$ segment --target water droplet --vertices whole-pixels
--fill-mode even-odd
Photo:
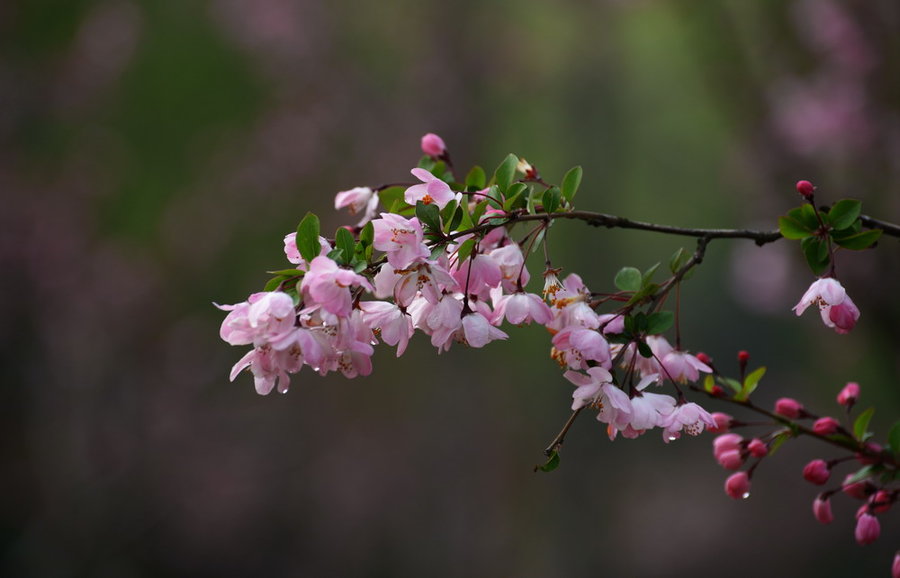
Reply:
[[[669,441],[674,441],[678,439],[678,438],[674,436],[670,436],[668,437]]]
[[[750,492],[745,492],[745,493],[741,495],[742,499],[748,499],[750,496]]]

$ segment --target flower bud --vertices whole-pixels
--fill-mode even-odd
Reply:
[[[880,524],[875,516],[865,513],[859,517],[855,530],[855,537],[858,544],[865,545],[873,543],[880,536]]]
[[[791,398],[780,398],[775,402],[774,412],[779,415],[792,419],[798,418],[803,410],[802,404],[796,400]]]
[[[760,458],[765,457],[768,453],[768,446],[763,442],[757,438],[753,438],[748,444],[747,448],[750,453],[753,457]]]
[[[727,434],[720,435],[715,438],[713,442],[713,447],[714,455],[727,451],[739,449],[743,441],[743,437],[735,433],[725,433]]]
[[[698,352],[695,356],[698,360],[707,365],[710,365],[712,362],[712,358],[711,360],[710,356],[703,352]]]
[[[744,365],[749,362],[750,356],[749,352],[742,350],[738,352],[738,360],[740,364]]]
[[[733,420],[732,416],[721,412],[713,412],[711,415],[716,424],[714,428],[707,428],[712,433],[723,433],[728,432]]]
[[[737,470],[743,465],[744,459],[741,450],[729,450],[720,453],[716,457],[719,464],[724,468],[728,470]]]
[[[876,514],[883,513],[889,510],[893,502],[892,493],[886,490],[878,490],[869,500],[869,506],[871,511]]]
[[[847,481],[853,478],[855,474],[848,474],[845,478],[841,489],[844,494],[857,499],[865,499],[870,494],[872,489],[869,480],[862,480],[850,483]]]
[[[822,485],[826,483],[830,476],[830,469],[828,465],[824,460],[816,459],[808,463],[803,470],[803,477],[808,481],[816,485]]]
[[[433,133],[428,133],[421,138],[421,148],[424,154],[437,158],[442,156],[446,151],[446,147],[444,142],[441,137]]]
[[[826,416],[815,421],[812,428],[815,433],[821,435],[831,435],[837,432],[840,426],[839,422],[834,418]]]
[[[816,187],[810,182],[805,180],[801,180],[796,183],[796,188],[797,192],[807,199],[811,198],[814,194]]]
[[[892,578],[900,578],[900,552],[895,554],[892,566]]]
[[[727,479],[725,483],[725,491],[728,496],[734,499],[745,499],[749,497],[750,481],[747,472],[742,471],[731,475]]]
[[[710,393],[714,396],[719,397],[723,396],[725,392],[724,391],[722,387],[718,385],[714,385],[711,390]]]
[[[841,405],[848,407],[852,406],[858,398],[860,393],[860,388],[857,382],[848,382],[844,388],[839,393],[837,397],[837,402]]]
[[[878,459],[861,453],[857,453],[856,458],[862,465],[869,465],[878,463]],[[880,444],[873,442],[866,442],[864,448],[872,453],[881,454],[883,450],[882,446]]]
[[[822,498],[822,494],[816,497],[813,503],[813,513],[816,520],[822,524],[830,524],[833,520],[833,516],[829,498]]]

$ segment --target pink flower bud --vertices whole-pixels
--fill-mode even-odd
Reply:
[[[813,503],[813,513],[816,520],[822,524],[830,524],[833,520],[833,516],[829,498],[825,498],[823,499],[821,495],[816,497]]]
[[[872,457],[860,453],[856,453],[856,458],[861,464],[868,465],[878,463],[879,459]],[[864,447],[869,451],[873,453],[878,454],[882,453],[883,449],[881,445],[874,442],[866,442]]]
[[[858,544],[865,545],[873,543],[880,536],[880,524],[875,516],[867,513],[859,517],[855,530],[855,537]]]
[[[710,392],[713,396],[720,397],[724,395],[724,391],[722,387],[718,385],[714,385],[712,388],[711,392]]]
[[[725,482],[725,491],[728,496],[734,499],[745,499],[749,497],[750,482],[748,474],[743,471],[730,475]]]
[[[742,350],[738,352],[738,359],[739,363],[743,365],[747,363],[749,361],[750,357],[750,353],[744,350]]]
[[[730,415],[720,412],[716,412],[710,415],[716,423],[715,427],[707,429],[712,433],[724,433],[728,431],[731,425],[733,419]]]
[[[889,510],[894,500],[892,493],[886,490],[879,490],[869,499],[869,505],[872,512],[877,514],[885,512]]]
[[[806,198],[811,198],[814,194],[816,187],[810,182],[805,180],[801,180],[796,183],[796,189],[799,194]]]
[[[895,554],[892,566],[892,578],[900,578],[900,552]]]
[[[857,382],[848,382],[844,388],[840,392],[837,397],[837,402],[841,405],[848,407],[853,405],[859,397],[860,388]]]
[[[753,438],[748,444],[747,448],[750,453],[753,457],[760,458],[765,457],[768,453],[768,448],[767,444],[756,438]]]
[[[737,470],[743,465],[744,459],[740,450],[729,450],[720,453],[716,457],[719,464],[724,468],[730,470]]]
[[[871,493],[870,483],[866,480],[857,481],[852,483],[847,482],[856,474],[850,474],[846,476],[841,489],[844,494],[857,499],[865,499]]]
[[[816,485],[822,485],[826,483],[830,476],[830,469],[828,465],[824,460],[816,459],[808,463],[803,470],[803,477],[808,481]]]
[[[802,404],[796,400],[791,398],[781,398],[776,401],[774,411],[777,414],[792,419],[798,418],[803,410]]]
[[[707,365],[710,365],[712,362],[712,360],[706,353],[702,352],[698,352],[695,356],[698,360]]]
[[[421,148],[424,154],[434,157],[440,157],[445,153],[446,147],[444,142],[441,137],[433,133],[428,133],[421,138]]]
[[[815,421],[812,428],[815,433],[821,435],[831,435],[837,432],[840,426],[839,422],[834,418],[826,416]]]
[[[727,434],[720,435],[715,438],[713,442],[713,447],[714,455],[716,455],[726,451],[739,449],[743,441],[743,437],[735,433],[725,433]]]

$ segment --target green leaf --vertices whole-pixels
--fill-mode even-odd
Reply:
[[[801,243],[801,247],[808,264],[815,275],[822,275],[830,264],[827,243],[817,237],[806,237]]]
[[[646,342],[642,341],[638,341],[638,350],[641,356],[645,358],[652,358],[653,354],[652,350]]]
[[[570,203],[571,203],[581,183],[583,171],[581,166],[575,166],[568,171],[565,175],[562,182],[561,189],[562,196]]]
[[[476,243],[475,239],[469,239],[461,244],[457,252],[458,263],[457,267],[461,266],[465,261],[471,254],[474,248]]]
[[[389,209],[394,206],[395,203],[402,202],[405,204],[404,197],[406,187],[398,186],[393,186],[378,192],[379,200],[383,207]]]
[[[799,222],[802,226],[811,231],[817,231],[820,227],[819,219],[817,218],[815,210],[811,204],[805,204],[791,210],[787,213],[787,217]]]
[[[814,231],[808,229],[800,222],[790,217],[784,216],[778,218],[778,224],[781,234],[788,239],[804,239],[812,235]]]
[[[655,273],[659,267],[661,263],[657,263],[645,271],[642,276],[642,287],[645,287],[649,285]]]
[[[282,276],[290,278],[291,277],[299,277],[304,275],[303,271],[296,269],[284,269],[280,270],[267,271],[268,274]]]
[[[767,455],[770,456],[774,454],[787,440],[791,438],[793,434],[789,431],[785,431],[776,435],[769,444],[768,453]]]
[[[655,283],[650,283],[642,286],[639,290],[635,292],[626,304],[627,305],[631,305],[639,302],[646,298],[655,294],[661,287]]]
[[[264,287],[263,291],[268,292],[275,291],[281,284],[289,279],[289,277],[283,275],[279,275],[272,278],[268,281]]]
[[[742,385],[736,380],[731,378],[723,377],[720,381],[733,390],[735,394],[739,394],[742,389]]]
[[[661,334],[669,329],[674,324],[674,313],[670,311],[661,311],[650,314],[648,318],[646,332],[651,335]]]
[[[475,165],[469,172],[466,177],[465,182],[467,189],[481,190],[481,189],[485,188],[486,182],[486,177],[484,169],[482,167]]]
[[[446,232],[451,232],[457,230],[461,223],[464,215],[464,210],[461,206],[457,206],[446,227]]]
[[[862,441],[866,438],[867,433],[867,429],[874,413],[875,409],[874,407],[870,407],[859,415],[854,422],[853,427],[854,436],[855,436],[857,440]]]
[[[746,401],[749,397],[756,389],[759,382],[765,374],[767,368],[763,366],[756,369],[746,376],[740,392],[735,397],[736,400],[741,401]]]
[[[484,200],[476,204],[471,216],[473,223],[478,224],[488,205],[488,201]]]
[[[895,456],[900,456],[900,421],[894,423],[888,435],[888,443],[891,449]]]
[[[642,276],[640,271],[633,267],[624,267],[615,275],[614,283],[616,287],[623,291],[637,291],[641,289],[642,281]]]
[[[884,232],[880,229],[875,229],[844,236],[832,235],[836,244],[844,248],[854,250],[860,250],[867,249],[877,241]]]
[[[712,374],[707,374],[704,379],[703,386],[704,391],[708,393],[712,393],[714,389],[715,385],[715,379]]]
[[[440,212],[438,206],[433,203],[426,204],[421,201],[418,201],[415,208],[416,216],[427,231],[438,232],[441,230]]]
[[[506,199],[503,204],[503,210],[509,212],[514,209],[524,207],[526,203],[526,195],[529,187],[523,183],[516,183],[512,185],[507,193]]]
[[[298,250],[305,261],[309,264],[321,251],[321,245],[319,240],[320,230],[320,225],[318,217],[313,213],[308,211],[297,227],[296,243]]]
[[[560,457],[558,451],[553,451],[550,455],[546,463],[542,465],[536,466],[534,471],[550,472],[554,470],[559,467],[560,463]]]
[[[674,274],[684,266],[689,261],[691,256],[689,252],[685,251],[684,248],[679,248],[673,255],[669,262],[669,269]]]
[[[456,210],[457,206],[456,200],[452,200],[442,209],[440,209],[440,214],[442,222],[446,223],[452,218]]]
[[[559,189],[555,187],[551,187],[544,192],[542,196],[542,203],[545,213],[553,213],[559,208],[561,198]]]
[[[494,174],[494,182],[502,192],[506,192],[514,180],[518,158],[513,154],[509,154],[497,168]]]
[[[346,229],[340,226],[335,233],[335,247],[341,251],[344,264],[349,264],[352,260],[355,252],[356,242],[352,234]]]
[[[845,486],[867,479],[872,475],[874,469],[874,465],[866,465],[860,469],[851,476],[844,480],[842,484]]]
[[[843,199],[834,204],[826,215],[826,219],[833,228],[838,230],[847,228],[855,222],[861,213],[861,201],[850,199]]]
[[[362,245],[366,247],[370,245],[374,242],[374,227],[372,221],[369,221],[362,229],[359,234],[359,240]]]

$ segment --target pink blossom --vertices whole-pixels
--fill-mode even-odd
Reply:
[[[432,345],[442,350],[448,349],[453,336],[461,326],[461,316],[464,305],[458,295],[446,294],[434,302],[424,299],[418,299],[411,303],[408,310],[413,320],[414,326],[430,336]]]
[[[573,369],[587,369],[587,361],[594,361],[607,368],[611,367],[610,349],[608,343],[600,333],[592,329],[586,329],[580,326],[565,327],[555,335],[552,341],[554,348],[553,356],[561,365],[565,365]]]
[[[599,326],[602,331],[605,335],[614,334],[620,334],[624,332],[624,322],[625,316],[621,314],[604,314],[599,316],[600,325]]]
[[[501,295],[494,303],[494,323],[505,318],[510,324],[519,325],[534,322],[544,325],[552,321],[552,312],[545,302],[537,295],[520,291],[509,295]]]
[[[366,278],[350,270],[339,267],[336,262],[326,257],[318,256],[310,264],[310,269],[304,277],[300,287],[304,295],[308,295],[313,302],[307,305],[319,305],[325,310],[335,315],[346,316],[350,314],[352,305],[351,286],[360,286],[370,291],[374,290]]]
[[[564,373],[564,377],[576,386],[576,390],[572,393],[573,400],[572,409],[575,410],[585,406],[595,405],[601,394],[601,389],[603,385],[612,383],[612,376],[608,370],[600,367],[592,367],[587,370],[588,375],[571,370]]]
[[[694,402],[677,405],[672,412],[662,420],[660,425],[664,428],[663,438],[666,443],[678,438],[682,429],[689,435],[694,436],[699,435],[706,428],[715,426],[715,422],[710,414],[703,408]]]
[[[403,269],[396,269],[388,263],[384,264],[374,279],[376,297],[383,299],[393,296],[398,305],[404,307],[409,306],[418,294],[431,303],[437,303],[445,291],[455,291],[457,283],[444,267],[436,263],[427,261],[413,264]]]
[[[860,394],[860,387],[858,383],[854,382],[848,382],[844,388],[839,393],[837,397],[837,401],[840,405],[848,407],[852,406],[856,401]]]
[[[441,137],[433,133],[426,133],[421,139],[421,148],[424,154],[428,155],[435,158],[441,157],[446,152],[446,147],[444,142]]]
[[[880,523],[876,517],[868,513],[864,513],[858,518],[855,530],[855,538],[858,544],[863,545],[867,545],[872,543],[877,540],[880,534]]]
[[[836,332],[843,334],[853,329],[860,315],[859,311],[842,286],[836,279],[828,277],[819,279],[812,283],[799,302],[793,309],[799,317],[811,304],[819,307],[822,319],[826,326],[834,328]]]
[[[742,471],[731,475],[727,479],[725,483],[725,491],[728,496],[734,499],[745,499],[749,497],[750,481],[747,472]]]
[[[259,346],[281,339],[294,328],[295,312],[293,299],[283,291],[253,293],[246,302],[230,305],[215,305],[220,309],[229,311],[220,328],[220,338],[232,345],[243,345],[252,344]]]
[[[757,438],[752,438],[747,446],[747,450],[753,457],[760,458],[765,457],[768,453],[768,445]]]
[[[654,374],[643,378],[636,388],[639,392],[631,399],[632,411],[632,418],[629,425],[636,430],[644,430],[664,425],[666,417],[674,411],[676,400],[670,396],[642,391],[651,383],[657,381],[658,375]]]
[[[359,303],[359,307],[363,314],[363,320],[367,326],[374,330],[378,330],[383,341],[389,345],[397,347],[397,358],[404,353],[410,339],[414,333],[412,318],[395,304],[382,301],[365,301]]]
[[[775,401],[774,413],[791,419],[795,419],[801,416],[804,411],[802,404],[796,400],[789,398],[781,398]]]
[[[288,390],[290,379],[285,369],[279,365],[276,355],[269,345],[255,348],[242,357],[233,367],[230,376],[230,381],[234,381],[238,374],[244,369],[249,367],[254,377],[255,388],[258,394],[267,395],[277,386],[279,392],[284,393]]]
[[[545,277],[545,297],[550,303],[556,318],[547,326],[551,329],[560,330],[566,327],[579,325],[586,328],[595,329],[600,325],[599,317],[590,306],[591,294],[578,275],[574,274],[568,275],[563,283],[559,283],[557,278],[554,282],[555,276],[551,274]]]
[[[813,505],[813,513],[816,520],[822,524],[830,524],[833,520],[833,516],[830,501],[827,497],[823,498],[821,494],[815,498]]]
[[[368,187],[357,187],[350,190],[339,192],[335,198],[335,209],[339,210],[346,207],[351,215],[355,215],[362,212],[363,213],[362,220],[357,224],[358,228],[364,225],[374,217],[379,200],[378,194]]]
[[[486,317],[480,313],[476,312],[472,312],[463,316],[461,322],[462,339],[465,344],[477,348],[482,347],[491,341],[501,339],[505,340],[509,337],[506,333],[492,326]]]
[[[588,375],[574,371],[568,371],[563,375],[577,387],[573,394],[572,410],[587,406],[598,407],[600,411],[597,416],[597,420],[611,425],[611,433],[621,429],[629,432],[633,431],[628,424],[631,418],[631,403],[627,394],[621,389],[612,383],[612,376],[606,369],[599,367],[592,367],[587,370]]]
[[[675,350],[665,355],[661,360],[662,367],[664,368],[664,375],[679,383],[694,382],[698,380],[699,376],[699,372],[712,373],[712,369],[694,356],[685,352]]]
[[[433,203],[442,209],[452,200],[459,200],[461,195],[453,193],[448,184],[434,176],[433,174],[426,170],[421,168],[416,168],[411,170],[412,174],[424,183],[413,185],[406,190],[404,196],[407,203],[414,206],[417,202],[421,201],[425,204],[429,204]]]
[[[415,262],[429,257],[430,251],[424,242],[424,235],[423,230],[417,218],[407,219],[393,213],[381,213],[381,218],[371,222],[374,228],[374,237],[373,244],[374,248],[387,253],[388,262],[394,269],[403,269]]]
[[[525,286],[528,282],[530,277],[527,269],[524,265],[525,260],[519,245],[515,243],[511,243],[504,246],[491,250],[488,254],[491,259],[498,265],[501,273],[502,285],[506,290],[511,292],[516,291]]]
[[[491,256],[484,254],[475,254],[469,258],[461,265],[454,269],[451,273],[459,287],[465,289],[468,294],[486,297],[489,289],[500,285],[503,277],[500,266]]]
[[[828,416],[817,419],[814,423],[812,428],[815,433],[821,435],[831,435],[837,432],[840,427],[840,423],[833,417]]]
[[[830,477],[830,467],[824,460],[816,459],[809,462],[803,469],[803,477],[809,482],[816,485],[822,485],[826,483]]]

